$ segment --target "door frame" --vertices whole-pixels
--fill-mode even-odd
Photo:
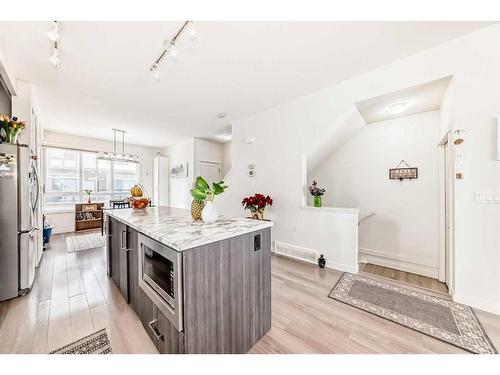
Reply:
[[[448,131],[438,144],[439,158],[439,227],[440,238],[439,245],[438,279],[447,284],[451,296],[453,297],[454,285],[454,240],[454,205],[453,172],[454,162],[453,164],[452,140],[451,131]],[[447,261],[449,265],[447,273],[446,267]]]

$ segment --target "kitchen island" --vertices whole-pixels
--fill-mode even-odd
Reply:
[[[190,211],[165,207],[149,207],[141,210],[121,209],[105,211],[107,240],[107,271],[125,299],[131,304],[160,353],[246,353],[269,331],[271,324],[271,266],[270,262],[271,232],[272,222],[222,216],[215,223],[209,224],[192,220]]]

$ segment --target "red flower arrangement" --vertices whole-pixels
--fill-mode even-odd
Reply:
[[[242,200],[242,204],[244,207],[244,209],[249,209],[252,214],[252,218],[258,219],[262,220],[263,218],[265,207],[273,204],[273,200],[269,195],[265,196],[258,193],[253,196],[247,197]]]

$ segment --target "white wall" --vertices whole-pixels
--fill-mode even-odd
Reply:
[[[456,260],[455,289],[455,300],[483,309],[500,313],[500,218],[498,205],[476,204],[474,198],[475,191],[500,191],[500,163],[494,160],[494,118],[499,116],[500,25],[496,24],[388,65],[313,94],[296,99],[250,117],[233,121],[233,173],[228,184],[232,186],[232,193],[220,198],[218,205],[221,212],[242,213],[239,207],[242,196],[257,190],[273,195],[275,206],[269,213],[276,223],[273,231],[274,238],[304,246],[311,244],[317,233],[310,226],[299,208],[303,201],[302,154],[310,154],[322,144],[324,136],[332,132],[331,127],[342,113],[346,113],[358,101],[444,77],[453,75],[452,100],[450,107],[450,128],[466,130],[465,155],[465,180],[455,182],[455,256]],[[247,176],[247,166],[251,162],[257,164],[255,186]],[[344,235],[332,227],[331,238]],[[256,143],[247,144],[243,141],[249,137],[256,137]],[[349,266],[353,267],[354,259],[338,261]],[[335,256],[335,249],[332,245],[331,255]]]
[[[360,218],[374,212],[375,215],[362,222],[359,228],[359,260],[438,278],[439,241],[438,164],[439,151],[437,146],[441,138],[439,110],[380,122],[372,123],[364,127],[349,141],[334,152],[308,175],[310,180],[315,180],[328,191],[323,198],[325,206],[356,207],[360,209]],[[419,179],[401,181],[388,179],[388,170],[397,166],[403,159],[411,165],[418,167]]]
[[[232,166],[231,159],[231,143],[233,142],[227,142],[222,145],[222,174],[223,178],[225,177],[230,170]]]
[[[195,171],[194,146],[194,138],[190,138],[186,140],[175,144],[166,148],[165,153],[169,158],[170,169],[179,162],[188,162],[188,173],[187,178],[169,178],[170,184],[170,206],[178,208],[190,208],[191,202],[190,190],[193,184]]]
[[[200,175],[200,167],[199,163],[202,161],[214,163],[220,163],[222,166],[223,158],[223,153],[222,144],[212,141],[196,138],[194,140],[194,152],[195,168],[194,172],[196,176]]]

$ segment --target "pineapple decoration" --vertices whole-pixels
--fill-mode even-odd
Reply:
[[[202,218],[202,213],[203,209],[205,206],[205,202],[200,200],[193,199],[192,203],[191,204],[191,213],[193,220],[201,220]]]

